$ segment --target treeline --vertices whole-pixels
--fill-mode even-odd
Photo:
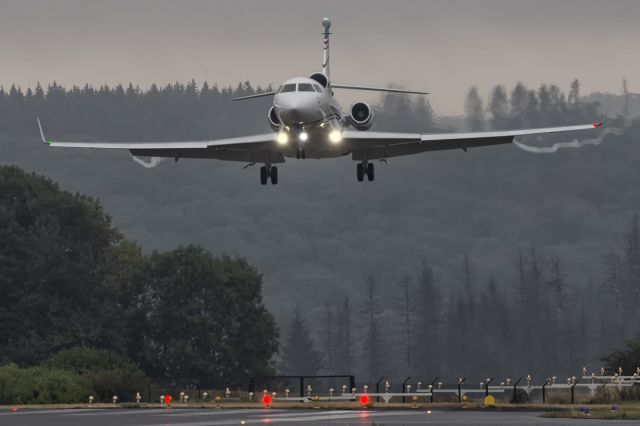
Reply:
[[[582,100],[580,92],[580,82],[576,78],[571,84],[569,93],[565,94],[557,85],[550,85],[542,84],[537,90],[529,89],[522,83],[517,83],[509,93],[506,87],[502,85],[495,86],[491,92],[488,101],[484,102],[476,87],[472,87],[469,91],[465,103],[465,113],[468,126],[470,130],[498,130],[510,128],[514,129],[561,125],[569,123],[589,123],[597,117],[598,104]]]
[[[55,183],[41,177],[27,174],[16,167],[2,166],[0,172],[0,323],[4,324],[0,331],[0,364],[15,363],[22,367],[37,366],[56,352],[81,346],[108,350],[134,362],[156,383],[189,386],[231,386],[243,384],[250,375],[261,375],[273,372],[272,358],[278,347],[278,331],[273,318],[262,303],[262,275],[244,259],[226,257],[216,258],[202,248],[191,246],[147,255],[115,229],[95,198],[60,191]]]
[[[528,373],[539,378],[562,374],[578,374],[583,366],[599,372],[601,358],[608,371],[617,370],[616,360],[623,358],[621,352],[602,358],[637,335],[639,322],[637,306],[640,302],[640,231],[638,217],[634,215],[627,234],[623,236],[619,249],[604,255],[600,275],[587,283],[572,282],[560,257],[546,256],[533,247],[503,262],[512,269],[512,280],[500,284],[491,276],[483,280],[477,276],[471,255],[465,255],[460,266],[458,282],[442,282],[431,265],[425,262],[415,274],[404,274],[394,283],[383,283],[371,276],[366,277],[360,289],[361,297],[353,302],[350,298],[325,306],[323,318],[315,320],[312,332],[297,307],[288,327],[281,368],[288,372],[300,371],[305,374],[354,372],[370,383],[382,376],[397,377],[409,376],[424,382],[438,376],[451,379],[456,377],[485,378],[525,377]],[[383,300],[383,286],[394,286],[395,300]],[[630,375],[636,370],[630,361],[620,361]]]

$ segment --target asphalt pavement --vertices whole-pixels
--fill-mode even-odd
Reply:
[[[243,425],[270,424],[311,425],[423,425],[524,425],[528,426],[547,425],[579,425],[592,426],[633,424],[640,424],[640,422],[631,422],[571,419],[549,419],[540,417],[540,413],[519,411],[506,412],[468,411],[438,411],[428,412],[424,410],[335,410],[237,409],[58,409],[54,410],[22,410],[0,413],[0,426],[34,426],[39,425],[70,426],[192,426]]]

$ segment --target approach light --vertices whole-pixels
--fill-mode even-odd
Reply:
[[[304,131],[299,134],[299,139],[304,142],[308,140],[308,134]]]
[[[264,394],[262,400],[262,401],[265,406],[269,406],[272,402],[272,396],[268,394]]]
[[[338,143],[342,140],[342,136],[341,132],[337,130],[334,130],[330,132],[329,137],[330,141],[334,143]]]
[[[277,140],[278,144],[283,145],[287,144],[288,140],[288,136],[287,133],[283,132],[279,132],[277,136]]]

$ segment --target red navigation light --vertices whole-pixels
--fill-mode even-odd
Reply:
[[[359,398],[360,403],[361,405],[365,405],[369,403],[369,396],[367,395],[361,395]]]
[[[593,127],[599,127],[600,125],[600,123],[593,123]]]
[[[265,406],[269,406],[270,405],[272,401],[272,397],[268,394],[264,394],[262,400],[262,401]]]

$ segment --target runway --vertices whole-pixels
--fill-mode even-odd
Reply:
[[[454,426],[461,425],[568,425],[587,424],[587,426],[620,425],[620,421],[589,420],[573,419],[548,419],[539,417],[539,413],[518,411],[514,412],[448,411],[435,411],[428,413],[424,410],[359,410],[351,411],[305,410],[217,409],[73,409],[61,410],[25,410],[0,413],[0,424],[4,426],[59,425],[82,426],[80,425],[101,426],[113,425],[122,426],[167,426],[171,425],[186,426],[246,425],[267,424],[308,424],[320,426],[325,425],[418,425],[441,424]]]

